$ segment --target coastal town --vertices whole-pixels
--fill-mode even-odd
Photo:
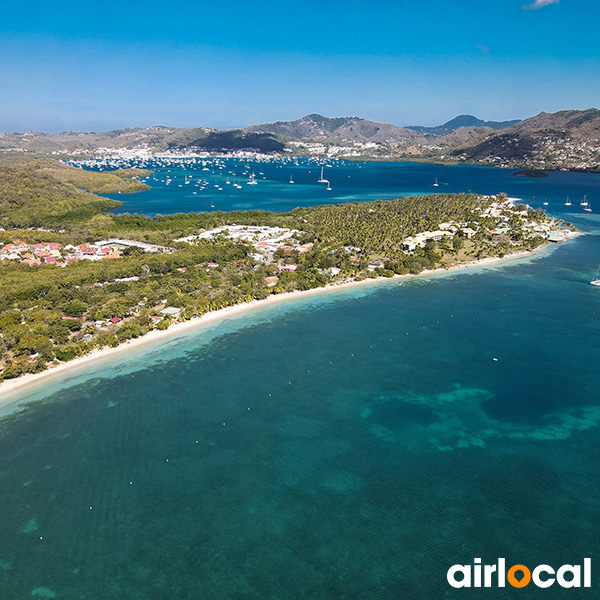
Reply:
[[[130,240],[111,239],[89,244],[82,243],[78,245],[68,244],[62,245],[57,242],[50,242],[30,244],[22,242],[10,242],[0,247],[0,261],[13,261],[31,266],[52,265],[59,267],[65,267],[72,262],[84,260],[96,261],[107,259],[120,259],[126,249],[137,248],[145,252],[166,252],[171,251],[167,247]]]

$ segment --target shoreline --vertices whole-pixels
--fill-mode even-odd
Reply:
[[[251,310],[277,303],[355,286],[402,280],[447,273],[529,257],[550,246],[548,242],[533,250],[517,252],[500,257],[492,257],[460,263],[456,265],[423,271],[417,274],[404,274],[391,277],[376,277],[363,280],[332,284],[308,290],[302,290],[272,295],[262,300],[254,300],[213,311],[187,321],[175,323],[166,330],[153,330],[139,337],[127,341],[113,348],[107,347],[93,350],[88,354],[54,366],[50,365],[47,370],[34,374],[26,374],[14,379],[10,379],[0,382],[0,406],[15,399],[11,395],[37,385],[46,379],[58,377],[98,359],[107,358],[119,353],[157,340],[166,339],[181,332]],[[583,234],[577,232],[567,239],[571,239]]]

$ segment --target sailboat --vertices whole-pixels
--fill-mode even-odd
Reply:
[[[289,183],[291,184],[294,184],[293,178],[291,174],[290,177]]]
[[[543,203],[544,206],[547,206],[548,204],[548,202],[546,198],[545,201]]]
[[[592,280],[591,280],[590,284],[595,286],[600,287],[600,265],[599,265]]]
[[[584,211],[587,212],[592,212],[591,206],[590,206],[588,202],[587,204],[588,205],[584,207]]]
[[[571,206],[572,204],[568,196],[567,199],[565,203],[565,206]]]
[[[257,182],[256,182],[254,173],[251,173],[250,176],[249,181],[246,183],[249,185],[257,185]]]
[[[439,187],[439,185],[437,177],[435,179],[435,183],[431,185],[433,185],[433,187]]]
[[[324,178],[324,168],[322,167],[321,171],[321,175],[319,179],[316,181],[319,183],[327,183],[329,182],[325,179]]]
[[[327,180],[326,179],[327,183],[327,187],[326,190],[329,191],[333,190],[332,189],[329,181]]]
[[[585,194],[584,197],[582,201],[580,203],[581,206],[587,206],[588,204],[587,197]]]

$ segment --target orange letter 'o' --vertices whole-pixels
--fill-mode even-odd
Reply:
[[[508,582],[515,588],[522,588],[528,585],[531,579],[531,572],[526,566],[522,565],[513,565],[508,572],[507,577]],[[519,571],[523,571],[523,576],[521,580],[519,580],[515,577],[515,573]]]

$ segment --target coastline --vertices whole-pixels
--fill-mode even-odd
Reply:
[[[550,244],[545,244],[533,250],[516,252],[502,257],[492,257],[462,263],[449,267],[425,270],[417,274],[404,274],[391,277],[376,277],[363,280],[332,284],[317,288],[272,295],[262,300],[254,300],[207,313],[183,322],[176,323],[165,330],[153,330],[140,337],[132,339],[113,348],[106,347],[92,350],[89,354],[54,366],[50,365],[47,370],[34,374],[26,374],[16,378],[0,382],[0,405],[14,400],[14,394],[35,386],[45,380],[58,377],[98,359],[109,357],[154,341],[165,339],[193,328],[217,321],[255,309],[277,303],[355,286],[402,280],[453,272],[529,257],[547,248]],[[569,239],[583,234],[576,232]]]

